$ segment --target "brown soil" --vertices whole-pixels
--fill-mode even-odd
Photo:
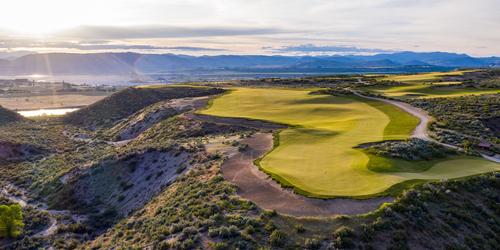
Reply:
[[[278,213],[295,216],[331,216],[341,214],[360,214],[372,211],[379,207],[382,203],[393,201],[392,197],[386,197],[363,200],[345,199],[330,199],[326,200],[303,197],[288,190],[283,188],[266,174],[260,171],[253,163],[254,160],[262,156],[267,152],[272,149],[273,143],[272,133],[258,133],[244,140],[241,142],[250,146],[243,152],[238,152],[233,154],[225,161],[221,167],[225,179],[237,185],[239,189],[238,194],[244,198],[253,201],[260,207],[271,210],[276,210]]]

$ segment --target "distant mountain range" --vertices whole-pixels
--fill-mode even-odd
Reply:
[[[63,53],[34,54],[26,55],[12,59],[0,59],[0,75],[29,75],[33,74],[56,75],[116,75],[147,74],[204,70],[267,71],[303,71],[335,69],[351,69],[355,71],[362,69],[382,69],[442,67],[451,68],[478,67],[500,67],[500,57],[486,57],[480,58],[462,54],[439,52],[418,53],[414,52],[399,52],[388,54],[381,54],[366,56],[355,55],[349,56],[275,56],[247,55],[192,56],[169,54],[108,53],[77,54]]]

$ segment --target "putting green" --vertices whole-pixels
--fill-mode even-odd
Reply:
[[[292,125],[292,127],[282,130],[279,135],[279,145],[260,161],[261,168],[283,184],[292,186],[302,193],[315,197],[368,196],[382,192],[395,184],[414,179],[433,179],[452,178],[496,170],[500,170],[500,165],[477,158],[453,158],[448,161],[435,162],[432,167],[420,172],[404,172],[400,171],[376,172],[368,169],[369,158],[363,151],[352,148],[360,144],[387,139],[406,139],[419,121],[415,118],[390,104],[357,98],[339,97],[327,95],[310,95],[310,90],[239,88],[214,100],[209,108],[200,112],[208,115],[257,119]]]

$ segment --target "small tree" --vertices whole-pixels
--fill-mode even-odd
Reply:
[[[16,205],[0,205],[0,237],[13,238],[17,237],[22,234],[23,226],[24,228],[23,220],[22,209],[20,205],[14,204]]]

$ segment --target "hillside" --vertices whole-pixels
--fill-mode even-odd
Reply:
[[[147,246],[162,248],[186,249],[204,246],[217,246],[216,250],[242,248],[246,249],[270,247],[274,249],[290,248],[299,249],[426,249],[462,248],[467,249],[495,249],[500,241],[498,234],[500,219],[496,202],[500,197],[500,178],[492,174],[476,177],[466,180],[433,183],[403,194],[394,202],[364,217],[355,217],[342,216],[328,221],[317,219],[297,219],[279,216],[258,209],[252,204],[238,199],[234,194],[234,190],[215,175],[207,171],[192,173],[165,192],[132,217],[118,224],[105,234],[84,246],[84,249],[118,247],[132,247],[143,248]],[[275,232],[281,232],[282,242],[274,239]],[[190,204],[184,211],[181,204]],[[148,230],[145,232],[142,225],[147,225]]]
[[[23,117],[17,113],[13,111],[7,109],[0,106],[0,125],[23,120]]]
[[[111,126],[116,122],[150,105],[158,102],[176,98],[193,97],[221,94],[224,90],[213,88],[175,87],[143,88],[129,88],[114,94],[102,100],[75,112],[71,113],[64,117],[64,121],[69,124],[77,125],[95,129],[102,126],[106,127]]]

